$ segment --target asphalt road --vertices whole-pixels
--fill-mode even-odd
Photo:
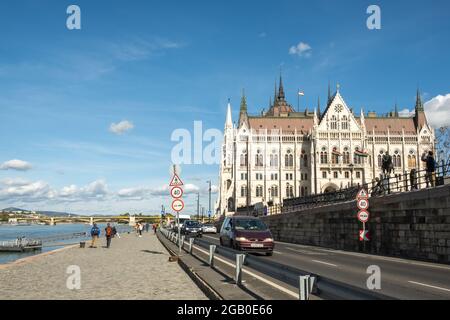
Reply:
[[[271,258],[260,254],[261,259],[270,259],[279,263],[297,268],[324,277],[353,285],[367,290],[367,280],[371,274],[367,273],[368,266],[379,266],[381,273],[381,289],[377,291],[390,297],[401,299],[450,299],[450,266],[446,265],[389,257],[349,252],[318,247],[276,242],[274,254]],[[212,234],[204,234],[203,239],[219,246],[219,236]]]

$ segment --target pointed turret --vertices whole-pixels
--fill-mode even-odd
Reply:
[[[241,101],[240,108],[239,123],[239,127],[241,127],[243,123],[246,123],[248,126],[248,120],[247,105],[245,93],[245,91],[243,88]]]
[[[231,103],[229,98],[228,100],[227,113],[226,118],[225,129],[232,129],[233,127],[232,117],[231,110]]]
[[[396,101],[394,111],[394,115],[395,117],[399,117],[398,106]]]
[[[328,100],[327,104],[328,106],[331,102],[331,95],[330,80],[328,83]]]
[[[365,127],[365,117],[363,108],[361,108],[360,119],[362,128],[363,127]]]
[[[415,111],[415,115],[414,119],[417,131],[420,131],[422,128],[427,122],[426,116],[425,115],[424,108],[421,97],[419,88],[417,89],[416,100]]]
[[[283,84],[282,80],[282,76],[280,74],[279,86],[278,99],[281,100],[285,100],[285,96]]]

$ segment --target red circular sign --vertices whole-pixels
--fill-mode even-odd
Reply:
[[[176,199],[178,199],[182,197],[183,193],[183,191],[181,187],[173,187],[171,190],[171,196]]]
[[[369,201],[366,199],[359,199],[357,202],[357,207],[361,210],[367,210],[369,207]]]
[[[172,203],[172,209],[177,212],[179,212],[183,210],[184,206],[184,202],[180,199],[175,199]]]
[[[358,212],[357,216],[359,220],[360,221],[364,223],[368,222],[368,221],[370,217],[370,215],[368,211],[366,210],[362,210]]]

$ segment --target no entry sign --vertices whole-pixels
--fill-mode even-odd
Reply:
[[[368,211],[366,210],[362,210],[358,212],[357,216],[360,222],[364,223],[368,222],[370,215]]]

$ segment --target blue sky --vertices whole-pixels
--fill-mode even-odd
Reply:
[[[296,88],[301,88],[306,94],[301,101],[301,108],[316,106],[318,97],[325,102],[329,80],[334,88],[339,81],[342,94],[351,107],[385,113],[391,110],[396,102],[401,110],[413,108],[416,88],[420,86],[425,102],[442,95],[440,110],[449,110],[450,3],[446,1],[224,1],[108,1],[18,0],[0,2],[0,165],[0,208],[13,205],[38,210],[65,210],[81,213],[159,212],[160,205],[171,206],[164,186],[169,180],[170,153],[175,143],[169,140],[174,129],[183,128],[193,131],[194,121],[202,121],[204,128],[223,129],[227,99],[231,100],[236,121],[242,87],[246,90],[249,112],[258,113],[267,106],[281,68],[288,100],[296,106]],[[217,183],[218,165],[184,165],[182,175],[189,191],[186,200],[188,212],[196,208],[194,192],[201,191],[201,205],[207,206],[207,179]],[[74,3],[81,8],[82,30],[66,29],[66,8]],[[375,3],[381,7],[381,30],[368,30],[366,7]],[[119,135],[111,131],[110,126],[127,120],[133,127]],[[289,51],[302,42],[305,52]],[[18,159],[29,165],[15,162],[7,162]],[[448,115],[439,121],[448,122]]]

